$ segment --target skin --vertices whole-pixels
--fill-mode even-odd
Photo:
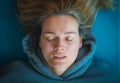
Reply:
[[[41,37],[40,35],[39,45],[42,51],[43,55],[43,56],[45,59],[48,65],[50,70],[54,73],[59,76],[61,75],[74,64],[76,59],[78,55],[78,51],[79,49],[82,45],[82,39],[79,35],[78,29],[78,25],[77,20],[72,17],[73,16],[65,15],[57,15],[55,16],[51,16],[47,18],[43,21],[42,28]]]

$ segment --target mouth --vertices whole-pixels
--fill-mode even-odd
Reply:
[[[53,56],[53,59],[58,60],[63,60],[68,57],[66,56]]]

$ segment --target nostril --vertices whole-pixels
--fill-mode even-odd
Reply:
[[[63,51],[64,49],[64,47],[59,47],[61,48],[55,48],[55,51]]]
[[[61,49],[59,50],[63,50],[65,49]]]
[[[54,50],[55,54],[59,54],[63,53],[64,49],[56,48],[55,47],[55,52]]]

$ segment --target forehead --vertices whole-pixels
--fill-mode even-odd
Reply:
[[[73,32],[71,31],[76,32],[78,31],[78,23],[76,19],[69,15],[61,15],[63,16],[59,15],[54,15],[56,16],[51,16],[47,18],[43,21],[42,27],[42,31],[45,32],[50,32],[48,31],[53,32],[58,30],[60,32],[65,32],[63,31],[68,32]]]

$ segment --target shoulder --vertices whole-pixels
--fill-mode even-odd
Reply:
[[[107,62],[93,60],[93,61],[88,69],[86,73],[87,73],[87,76],[91,76],[89,77],[96,76],[105,75],[109,70],[110,72],[110,67],[111,69],[110,64],[106,63]]]
[[[116,74],[114,73],[114,69],[110,63],[109,65],[109,63],[102,60],[93,60],[93,62],[92,62],[90,67],[88,69],[84,76],[85,77],[87,77],[91,79],[96,79],[98,81],[99,80],[104,82],[105,80],[106,82],[107,83],[117,82],[115,83],[119,82],[118,81]]]
[[[23,78],[24,77],[25,77],[29,76],[30,72],[33,72],[32,68],[28,63],[21,61],[16,61],[12,62],[8,64],[1,68],[0,69],[0,82],[10,83],[5,81],[10,80],[8,81],[12,80],[19,80]]]
[[[99,71],[100,72],[104,72],[105,73],[106,71],[106,74],[108,70],[109,72],[111,68],[111,65],[109,63],[102,60],[93,60],[93,61],[90,68],[95,71],[98,72]]]
[[[27,64],[25,62],[21,61],[14,61],[5,65],[0,69],[1,71],[0,70],[0,75],[6,71],[7,73],[7,71],[9,72],[12,71],[10,72],[17,70],[17,69],[20,70],[22,66],[22,69],[24,66],[25,68]]]

